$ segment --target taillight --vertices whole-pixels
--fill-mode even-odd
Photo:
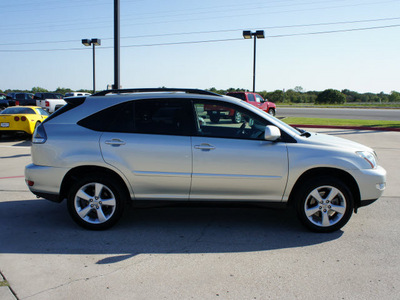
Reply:
[[[15,116],[14,119],[15,121],[19,121],[21,119],[17,116]]]
[[[26,121],[28,119],[24,116],[22,116],[21,119],[21,121]]]
[[[47,140],[47,135],[44,128],[43,124],[41,123],[35,130],[32,139],[32,143],[35,144],[42,144],[46,142]]]
[[[17,106],[19,106],[19,101],[17,99],[15,102],[16,107]]]
[[[50,106],[49,101],[45,101],[45,106],[48,107]]]

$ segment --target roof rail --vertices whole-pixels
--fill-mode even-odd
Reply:
[[[117,94],[130,93],[152,92],[184,92],[190,94],[210,95],[217,96],[222,96],[219,94],[217,94],[209,91],[198,89],[173,88],[134,88],[130,89],[117,89],[105,90],[92,95],[93,96],[104,96],[111,93]]]

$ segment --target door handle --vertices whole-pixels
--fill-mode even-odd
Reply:
[[[207,151],[216,149],[216,147],[212,145],[206,143],[202,143],[204,144],[196,145],[194,147],[195,149],[204,150],[206,150]]]
[[[125,145],[126,144],[123,140],[117,139],[110,139],[112,140],[107,140],[106,139],[105,144],[115,146]]]

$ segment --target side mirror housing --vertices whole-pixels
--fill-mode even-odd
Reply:
[[[279,128],[275,126],[269,125],[265,127],[264,139],[268,141],[275,141],[281,137],[281,133]]]

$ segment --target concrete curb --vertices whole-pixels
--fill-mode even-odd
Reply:
[[[336,129],[341,129],[360,130],[365,130],[384,131],[389,131],[400,132],[400,128],[391,128],[387,127],[383,128],[372,127],[358,126],[338,126],[318,125],[303,125],[295,124],[291,124],[289,125],[293,127],[308,128],[317,128]]]

